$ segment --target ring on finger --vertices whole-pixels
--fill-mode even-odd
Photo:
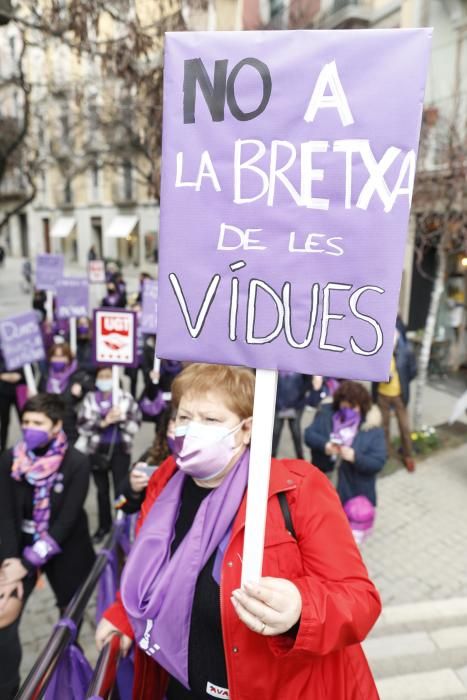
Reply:
[[[260,621],[262,625],[260,631],[259,629],[259,634],[264,634],[265,629],[267,625],[266,624],[265,622],[260,620]]]

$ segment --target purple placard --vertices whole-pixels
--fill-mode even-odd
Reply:
[[[176,359],[226,363],[369,380],[387,380],[390,365],[431,38],[431,30],[393,30],[167,33],[165,55],[163,168],[162,181],[157,356]]]
[[[141,327],[142,332],[146,334],[155,334],[157,331],[157,312],[158,290],[158,281],[145,279],[143,285],[142,304]]]
[[[56,286],[56,307],[57,317],[61,319],[78,318],[82,316],[88,316],[89,312],[89,284],[87,278],[65,278],[60,279]]]
[[[138,366],[136,329],[137,317],[134,311],[123,310],[111,308],[100,308],[94,310],[93,319],[93,360],[96,365],[102,364],[119,365],[130,367]]]
[[[4,319],[0,321],[0,343],[7,370],[12,371],[30,363],[38,362],[45,359],[45,354],[42,336],[38,322],[37,314],[33,311]]]
[[[42,254],[36,256],[36,278],[35,285],[37,289],[44,290],[50,290],[55,291],[57,282],[62,279],[64,271],[64,255],[46,254]]]

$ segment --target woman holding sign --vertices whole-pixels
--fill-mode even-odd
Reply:
[[[311,700],[317,698],[378,700],[377,691],[360,644],[376,621],[381,608],[379,595],[370,581],[334,489],[320,471],[299,460],[273,460],[269,493],[263,577],[260,582],[240,588],[245,517],[245,504],[255,376],[247,369],[230,366],[191,364],[174,380],[172,388],[176,417],[175,456],[168,458],[150,480],[140,519],[140,530],[124,571],[119,599],[108,609],[97,630],[97,643],[100,648],[116,630],[122,637],[122,646],[125,651],[136,640],[134,700],[171,700],[225,698],[248,700]]]

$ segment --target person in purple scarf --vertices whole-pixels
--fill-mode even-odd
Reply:
[[[74,444],[78,438],[77,421],[77,409],[79,404],[94,385],[93,374],[84,368],[79,367],[68,343],[53,343],[48,352],[48,359],[46,369],[40,378],[39,391],[60,395],[65,403],[65,412],[63,422],[63,429],[70,443]]]
[[[381,413],[378,407],[372,403],[370,394],[361,383],[346,380],[342,382],[331,400],[323,402],[318,410],[312,423],[304,432],[305,443],[312,449],[312,463],[324,472],[330,474],[338,467],[337,490],[343,504],[358,496],[365,496],[372,505],[376,507],[376,475],[383,469],[387,456]]]
[[[21,419],[22,437],[12,450],[4,451],[0,459],[0,700],[12,700],[18,691],[21,656],[19,624],[22,611],[29,596],[33,591],[40,572],[46,575],[54,593],[61,614],[91,571],[95,557],[90,537],[84,505],[88,489],[90,472],[88,460],[70,445],[63,430],[64,403],[59,396],[51,394],[38,394],[25,403]]]
[[[368,576],[334,489],[321,472],[302,460],[272,460],[266,524],[263,579],[240,586],[255,375],[246,368],[190,363],[172,383],[173,405],[176,411],[174,455],[165,460],[150,479],[140,515],[138,533],[123,572],[120,593],[99,624],[96,638],[99,649],[117,632],[125,653],[135,641],[135,670],[132,700],[209,700],[213,697],[231,700],[297,700],[328,697],[337,700],[355,697],[377,700],[377,691],[359,643],[367,634],[380,613],[380,599]]]

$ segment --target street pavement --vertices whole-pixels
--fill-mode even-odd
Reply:
[[[466,558],[467,524],[464,507],[467,502],[467,445],[437,453],[418,464],[415,474],[400,470],[378,481],[378,513],[374,534],[363,547],[362,555],[383,599],[383,614],[365,644],[365,649],[378,685],[381,700],[449,700],[453,698],[467,698],[467,625]],[[44,580],[29,601],[21,625],[24,654],[22,672],[26,674],[40,650],[44,647],[57,617],[52,595]],[[426,387],[423,406],[423,421],[428,425],[438,425],[447,421],[456,398],[466,389],[462,381],[438,379]],[[8,260],[6,268],[0,269],[0,315],[4,316],[27,309],[28,298],[20,292],[18,265]],[[94,624],[94,605],[87,612],[79,640],[92,664],[97,659],[93,642]],[[137,436],[134,452],[135,459],[147,446],[152,438],[151,427],[145,425]],[[280,456],[293,456],[292,442],[285,426],[280,447]],[[86,505],[92,528],[95,528],[95,491],[91,488]],[[303,420],[303,428],[312,421],[312,411],[306,411]],[[137,271],[131,269],[130,285],[137,287]],[[12,442],[19,435],[19,429],[15,421],[11,433]]]

